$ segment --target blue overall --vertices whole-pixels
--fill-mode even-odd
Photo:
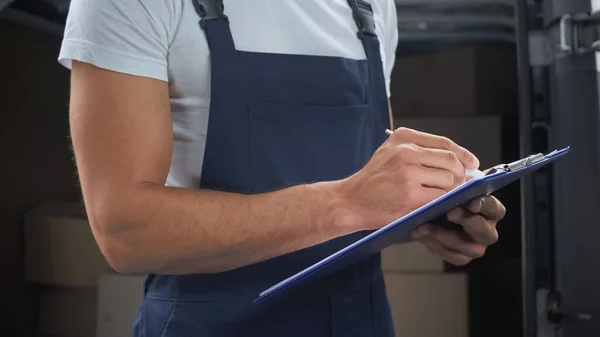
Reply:
[[[348,0],[357,26],[357,38],[361,40],[367,56],[366,61],[335,57],[290,55],[237,51],[221,0],[192,0],[200,19],[199,33],[205,32],[211,54],[211,102],[204,161],[200,188],[248,194],[272,191],[299,184],[340,179],[348,176],[362,168],[385,139],[385,129],[389,127],[389,116],[383,69],[371,5],[361,0]],[[256,305],[251,303],[260,292],[366,235],[358,232],[306,249],[235,270],[214,274],[176,275],[148,275],[145,284],[145,295],[135,322],[134,337],[392,337],[393,333],[390,311],[386,296],[379,255],[308,285],[277,300]]]

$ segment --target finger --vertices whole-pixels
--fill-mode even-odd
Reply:
[[[492,196],[487,195],[476,198],[467,204],[466,208],[473,213],[480,214],[486,218],[486,219],[498,221],[504,218],[506,214],[506,208],[499,200]]]
[[[442,189],[447,191],[451,189],[456,186],[456,179],[454,174],[450,171],[442,169],[436,168],[425,167],[421,166],[417,171],[418,172],[415,178],[422,186],[430,188]]]
[[[496,227],[496,222],[489,220],[478,214],[474,214],[467,210],[462,208],[456,208],[447,213],[447,219],[452,222],[461,225],[463,228],[464,232],[470,236],[473,241],[488,246],[497,242],[499,237]]]
[[[420,226],[412,232],[412,239],[415,240],[419,240],[419,239],[429,235],[431,232],[432,225],[430,224],[425,224]]]
[[[427,247],[428,250],[435,255],[452,264],[457,266],[461,266],[465,265],[473,259],[457,251],[446,248],[438,242],[431,238],[425,237],[417,240]]]
[[[485,253],[487,246],[473,241],[461,232],[448,230],[435,226],[433,232],[427,237],[434,240],[441,244],[444,248],[456,251],[473,259],[482,257]]]
[[[416,208],[420,207],[440,197],[446,193],[444,189],[436,188],[424,187],[419,185],[414,188],[409,189],[407,193],[407,198],[413,202],[416,206]]]
[[[479,166],[479,161],[472,153],[446,137],[430,134],[407,128],[399,128],[389,137],[401,143],[413,143],[421,147],[446,150],[453,151],[466,169],[477,169]]]
[[[466,177],[465,168],[455,153],[451,151],[447,150],[433,149],[420,147],[418,148],[419,154],[419,160],[421,165],[426,167],[442,169],[449,171],[454,175],[457,184],[462,184]]]

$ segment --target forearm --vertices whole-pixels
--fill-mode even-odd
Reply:
[[[99,203],[104,209],[97,208],[95,213],[108,215],[95,217],[101,222],[95,227],[102,228],[100,242],[104,252],[114,266],[126,272],[182,274],[225,271],[309,247],[351,232],[339,223],[340,217],[335,213],[342,209],[332,185],[337,183],[321,183],[294,187],[270,193],[255,195],[242,195],[214,191],[173,188],[150,184],[141,185],[125,193],[113,194],[113,199]]]

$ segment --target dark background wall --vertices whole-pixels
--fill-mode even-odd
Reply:
[[[68,131],[68,95],[69,73],[56,62],[60,46],[61,38],[0,21],[0,112],[2,116],[0,123],[0,174],[2,178],[0,200],[0,336],[17,336],[30,333],[35,323],[35,311],[36,289],[24,281],[22,230],[22,214],[48,199],[75,201],[80,199],[74,167],[69,150]]]

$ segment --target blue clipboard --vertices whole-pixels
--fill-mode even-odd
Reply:
[[[452,209],[465,204],[477,197],[490,194],[520,179],[525,175],[545,166],[570,152],[570,146],[561,150],[557,150],[545,155],[541,154],[533,155],[509,164],[497,166],[488,171],[485,176],[474,178],[437,199],[419,208],[333,254],[262,292],[253,302],[257,304],[292,290],[314,280],[325,276],[368,258],[392,244],[407,240],[415,229],[423,224],[431,222],[443,216]]]

